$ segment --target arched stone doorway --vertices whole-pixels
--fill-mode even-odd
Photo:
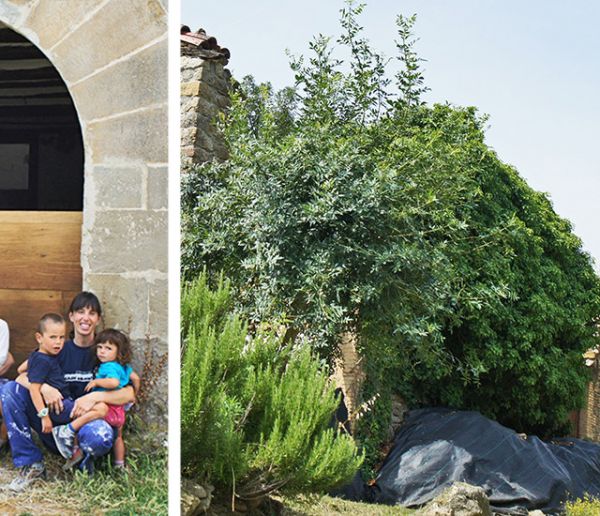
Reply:
[[[82,273],[80,264],[84,157],[82,134],[75,107],[68,90],[59,73],[43,53],[28,39],[0,22],[0,245],[0,316],[9,321],[11,332],[11,350],[18,364],[35,348],[33,334],[36,323],[42,313],[50,311],[65,313],[73,294],[81,289]]]
[[[165,356],[167,349],[167,225],[168,171],[167,0],[41,0],[1,0],[0,5],[0,21],[35,45],[58,71],[74,104],[83,142],[83,206],[79,250],[69,254],[81,267],[82,288],[95,292],[103,302],[105,326],[121,328],[129,333],[134,349],[133,367],[143,373],[149,350],[153,357]],[[144,408],[156,414],[165,414],[167,405],[166,370],[155,378],[156,387]],[[0,239],[0,255],[7,251]],[[4,303],[0,297],[0,314],[4,309]]]

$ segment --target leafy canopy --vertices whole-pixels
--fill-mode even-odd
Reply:
[[[484,119],[472,108],[424,104],[420,97],[426,90],[411,34],[414,18],[397,17],[400,71],[390,80],[386,75],[388,61],[369,46],[356,19],[363,8],[348,2],[341,15],[343,34],[336,43],[350,52],[346,63],[336,57],[330,39],[319,36],[310,45],[310,57],[291,58],[297,85],[275,94],[269,85],[258,86],[248,77],[232,95],[232,106],[223,127],[230,154],[228,162],[204,164],[186,172],[183,193],[183,231],[182,264],[184,277],[193,278],[205,267],[214,273],[224,270],[231,279],[237,303],[252,323],[284,318],[292,334],[300,332],[329,360],[334,356],[339,333],[350,328],[358,332],[368,374],[367,392],[400,393],[414,404],[440,404],[475,409],[524,431],[552,432],[560,429],[567,412],[581,403],[585,376],[579,353],[595,343],[593,322],[599,311],[600,286],[589,260],[567,222],[556,216],[548,199],[527,186],[514,169],[502,163],[484,141]]]

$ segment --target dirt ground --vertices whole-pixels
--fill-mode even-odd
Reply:
[[[57,495],[56,480],[66,480],[69,474],[62,471],[61,467],[63,462],[61,458],[45,455],[47,471],[47,480],[37,482],[29,489],[22,493],[17,493],[7,490],[6,486],[17,476],[18,472],[12,465],[10,454],[4,454],[0,459],[0,515],[7,515],[59,515],[69,516],[78,514],[76,507],[70,507],[68,492],[62,489],[63,495]]]

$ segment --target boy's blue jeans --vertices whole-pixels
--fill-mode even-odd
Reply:
[[[45,446],[54,453],[59,454],[51,433],[41,433],[41,421],[33,404],[28,390],[12,380],[2,387],[0,393],[3,417],[7,428],[13,461],[16,467],[26,466],[43,461],[42,453],[33,441],[31,431],[31,427],[37,432]],[[80,433],[79,446],[88,454],[96,457],[106,454],[112,446],[113,433],[111,428],[104,420],[87,423],[94,426],[94,431]],[[74,402],[70,399],[63,399],[63,411],[58,415],[52,412],[50,414],[53,425],[64,425],[71,421],[70,415]],[[108,438],[111,442],[107,443]]]

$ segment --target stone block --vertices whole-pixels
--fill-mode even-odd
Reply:
[[[130,0],[126,2],[119,0],[112,0],[95,13],[93,17],[53,48],[53,54],[61,64],[60,69],[63,76],[68,82],[74,82],[82,78],[143,46],[167,33],[167,18],[163,7],[158,0]]]
[[[180,105],[180,109],[182,113],[187,113],[191,112],[193,113],[197,111],[200,98],[198,97],[181,97]]]
[[[96,211],[91,227],[84,227],[84,237],[88,243],[84,260],[89,270],[95,273],[102,273],[167,272],[167,211]]]
[[[166,344],[168,337],[168,283],[166,279],[162,280],[157,279],[149,284],[149,300],[148,323],[147,325],[149,334],[162,341],[163,347],[160,342],[157,343],[157,352],[163,353],[167,353]]]
[[[181,127],[185,128],[194,127],[198,127],[205,126],[211,123],[214,118],[214,116],[207,115],[202,113],[198,113],[196,109],[183,110],[182,108],[181,115]]]
[[[153,210],[160,210],[167,209],[168,205],[168,166],[148,167],[147,190],[147,208]]]
[[[197,96],[200,94],[201,84],[199,81],[192,81],[190,82],[182,83],[180,87],[180,96]]]
[[[168,163],[168,149],[167,134],[168,122],[167,105],[158,108],[129,114],[116,118],[92,123],[87,126],[87,140],[93,163],[101,164],[113,160],[127,160],[148,163]]]
[[[492,516],[489,501],[483,488],[477,486],[473,486],[462,482],[455,482],[452,486],[445,490],[425,506],[416,512],[415,515],[424,516],[450,516],[454,515],[469,516]]]
[[[48,50],[73,29],[84,17],[97,8],[100,4],[98,0],[54,0],[50,1],[43,1],[37,2],[30,12],[25,23],[30,29],[36,33],[39,39],[39,45],[43,50]]]
[[[143,192],[141,186],[145,170],[141,167],[114,167],[98,166],[93,169],[91,177],[95,194],[94,201],[96,208],[105,209],[134,208],[142,209],[142,204]]]
[[[213,150],[216,143],[216,139],[211,135],[208,132],[200,130],[202,131],[198,131],[196,139],[194,146],[196,147],[203,148],[209,151]]]
[[[147,280],[143,278],[126,278],[121,275],[109,274],[91,274],[86,275],[85,288],[95,293],[99,298],[102,304],[104,312],[103,316],[105,328],[113,327],[123,330],[132,338],[144,338],[147,330],[148,309],[148,294],[149,286]]]
[[[203,69],[207,61],[197,57],[181,56],[180,66],[180,70],[181,82],[197,81],[202,78]]]
[[[0,2],[0,19],[4,23],[18,30],[21,30],[20,23],[26,11],[26,2],[19,1],[17,2]]]
[[[90,120],[166,102],[168,98],[168,78],[167,69],[168,55],[167,40],[159,42],[128,58],[75,85],[71,90],[77,104],[80,116],[85,120]]]
[[[215,102],[209,97],[198,97],[198,113],[201,113],[210,116],[212,119],[218,115],[221,111]]]
[[[204,486],[196,483],[188,479],[181,479],[181,503],[180,514],[183,516],[197,516],[206,513],[210,507],[212,496],[213,487],[209,485]]]
[[[215,102],[213,102],[210,96],[202,96],[198,97],[197,110],[199,112],[210,116],[215,117],[220,111],[218,107]]]
[[[222,68],[219,75],[211,76],[207,82],[211,87],[215,91],[221,95],[228,96],[229,86],[227,82],[224,77],[223,70]]]
[[[181,130],[181,143],[183,147],[187,146],[192,145],[196,139],[197,131],[197,127],[183,127]]]
[[[164,421],[167,414],[168,405],[167,401],[168,391],[168,356],[166,352],[167,344],[153,338],[144,338],[142,339],[132,339],[132,346],[134,353],[132,364],[134,370],[139,371],[142,381],[142,391],[139,399],[140,403],[139,407],[140,413],[145,421]]]

